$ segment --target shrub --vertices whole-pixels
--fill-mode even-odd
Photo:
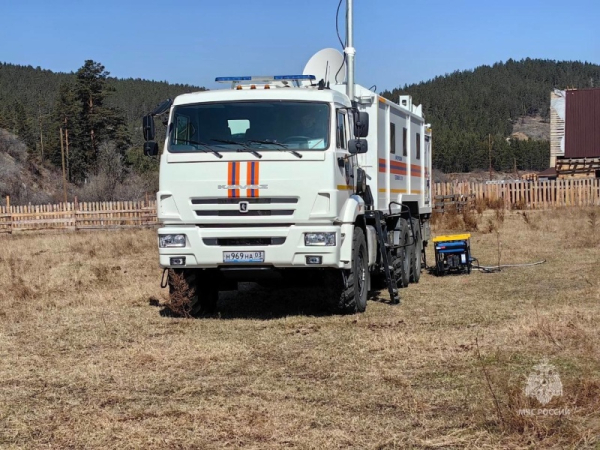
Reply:
[[[478,222],[477,218],[473,212],[467,209],[466,208],[463,212],[462,217],[464,225],[464,229],[467,231],[477,231],[478,229]]]

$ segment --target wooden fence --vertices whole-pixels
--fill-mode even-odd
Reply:
[[[56,204],[11,206],[7,200],[8,206],[0,206],[0,233],[11,233],[36,230],[67,229],[75,230],[94,229],[105,229],[136,228],[157,225],[156,201],[91,202],[76,202]]]
[[[0,233],[10,233],[34,230],[67,229],[75,230],[98,229],[137,228],[157,225],[156,201],[98,202],[76,202],[56,204],[11,206],[7,197],[7,206],[0,206]],[[500,199],[508,209],[545,209],[564,206],[600,206],[600,179],[575,179],[571,180],[541,181],[518,181],[506,183],[434,183],[433,195],[439,203],[452,203],[452,199],[463,207],[479,200],[494,202]],[[445,208],[445,204],[436,208]]]
[[[450,212],[461,213],[466,210],[471,210],[475,208],[474,194],[463,195],[461,194],[453,194],[451,195],[438,195],[434,196],[434,212],[441,213]]]
[[[446,196],[453,195],[474,196],[475,201],[484,200],[491,202],[501,200],[507,209],[546,209],[567,206],[600,206],[600,179],[562,179],[550,181],[514,181],[503,183],[494,182],[489,184],[468,182],[454,183],[434,183],[433,196]]]

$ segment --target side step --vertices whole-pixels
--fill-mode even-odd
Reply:
[[[390,298],[392,304],[400,304],[400,300],[399,293],[396,282],[392,276],[393,267],[390,264],[392,259],[391,257],[390,244],[387,242],[388,238],[387,227],[385,219],[381,211],[373,210],[366,212],[366,217],[374,221],[380,251],[381,259],[383,265]]]

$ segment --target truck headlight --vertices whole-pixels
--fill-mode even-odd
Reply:
[[[159,248],[178,248],[186,246],[186,235],[182,234],[169,234],[165,235],[159,235]]]
[[[316,232],[314,233],[305,233],[304,238],[305,246],[336,246],[336,232]]]

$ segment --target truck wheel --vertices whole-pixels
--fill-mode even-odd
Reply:
[[[404,262],[406,249],[401,247],[391,252],[391,262],[392,270],[391,275],[396,287],[402,287],[402,278],[403,264]],[[388,288],[386,277],[383,267],[376,273],[371,273],[371,287],[375,290],[384,290]]]
[[[215,312],[218,299],[218,282],[215,276],[211,276],[205,271],[197,269],[169,269],[169,291],[171,306],[175,313],[183,315],[188,314],[193,317],[197,317]]]
[[[411,266],[414,250],[414,246],[406,246],[410,242],[409,227],[407,219],[399,219],[400,235],[400,245],[404,246],[399,249],[398,255],[402,256],[400,272],[400,287],[408,287],[410,278]]]
[[[414,239],[415,243],[414,247],[414,254],[413,263],[412,267],[411,272],[410,282],[418,283],[420,279],[421,273],[421,265],[423,244],[421,235],[420,226],[420,221],[416,218],[412,218],[412,223],[413,229],[415,233]]]
[[[332,298],[336,303],[334,306],[337,311],[346,314],[352,314],[365,311],[367,303],[368,285],[369,280],[368,261],[368,256],[365,237],[362,229],[358,228],[354,228],[353,238],[352,257],[351,269],[343,271],[333,271],[330,273],[334,278],[328,280],[329,287],[333,289]]]
[[[404,247],[400,247],[392,252],[392,262],[391,260],[393,270],[392,272],[392,276],[395,282],[395,287],[402,287],[403,280],[402,276],[403,272],[403,266],[405,258],[406,249]],[[387,288],[387,284],[383,287]],[[403,244],[400,241],[399,244]],[[400,240],[403,238],[401,236]]]

